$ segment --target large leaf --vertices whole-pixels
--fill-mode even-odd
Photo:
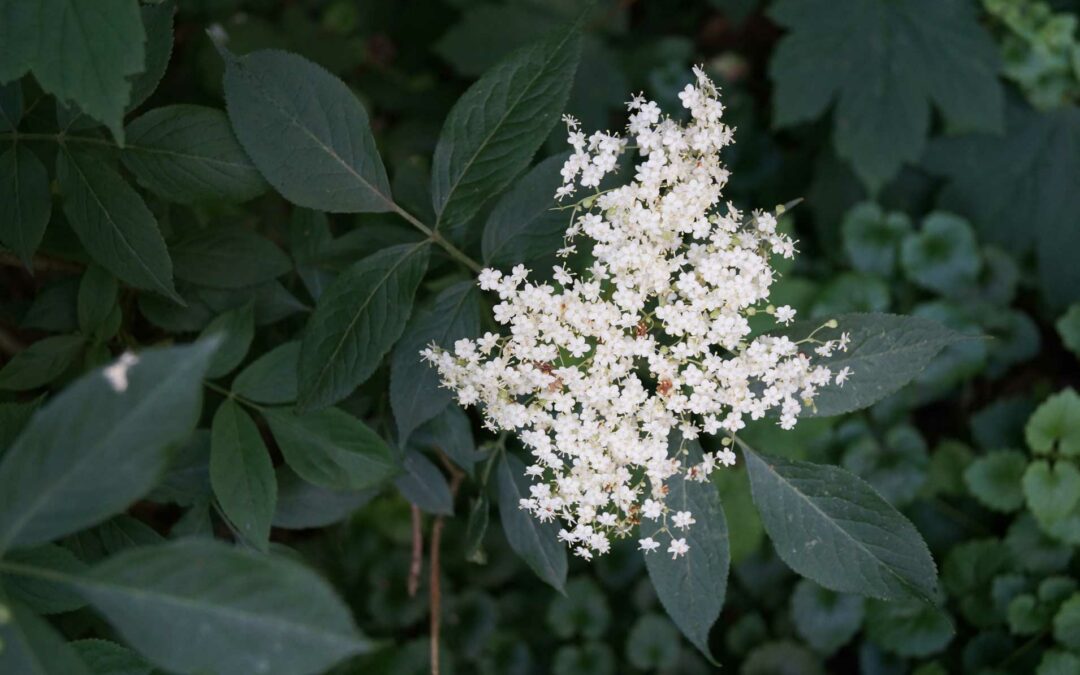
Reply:
[[[0,604],[8,614],[7,620],[0,623],[0,668],[0,672],[16,675],[92,675],[62,636],[46,621],[19,604],[9,604],[0,592]]]
[[[176,673],[260,673],[264,675],[295,675],[321,672],[344,658],[370,649],[370,643],[359,633],[348,610],[326,582],[314,572],[291,560],[239,550],[211,540],[190,539],[159,546],[135,548],[110,558],[93,569],[78,588],[133,647],[156,664]]]
[[[36,342],[16,354],[0,371],[0,390],[25,391],[45,385],[53,381],[67,371],[83,351],[86,339],[79,335],[58,335],[47,337]]]
[[[525,465],[516,457],[506,452],[498,462],[497,474],[500,518],[505,535],[510,546],[542,580],[562,592],[565,586],[568,565],[566,548],[558,539],[559,525],[554,521],[543,522],[520,508],[520,500],[528,497],[530,481],[525,474]]]
[[[266,179],[288,200],[298,205],[322,211],[337,212],[378,212],[394,210],[387,176],[373,139],[367,114],[360,103],[343,82],[319,66],[297,55],[281,51],[265,50],[238,57],[227,55],[224,83],[228,114],[238,139]]]
[[[570,222],[570,212],[556,209],[555,191],[562,183],[561,169],[567,157],[563,154],[547,158],[535,166],[510,190],[498,201],[487,220],[482,239],[483,260],[486,264],[507,269],[519,263],[534,267],[537,261],[555,261],[556,251],[563,246],[564,233]]]
[[[232,389],[237,395],[254,402],[268,404],[276,404],[287,403],[295,400],[297,391],[297,368],[300,346],[299,342],[293,341],[282,344],[254,361],[238,374],[232,385]]]
[[[153,290],[175,300],[180,300],[173,286],[171,261],[156,220],[141,198],[107,162],[95,155],[72,149],[60,151],[57,161],[57,176],[67,219],[90,255],[100,264],[122,280],[138,288]]]
[[[273,520],[274,527],[289,529],[302,529],[323,527],[341,521],[375,497],[379,493],[377,489],[359,491],[345,490],[332,490],[307,482],[286,466],[277,469],[278,498]]]
[[[0,55],[0,83],[7,83],[20,77],[28,71],[37,52],[39,32],[38,27],[40,20],[40,8],[37,4],[24,2],[20,0],[0,0],[0,45],[3,45],[3,51]]]
[[[686,538],[690,551],[676,559],[660,549],[644,555],[650,579],[665,610],[689,641],[709,659],[713,660],[709,645],[709,632],[719,615],[724,602],[730,562],[730,548],[726,521],[716,486],[711,482],[688,481],[681,474],[665,483],[670,490],[665,503],[672,512],[689,511],[697,522],[684,531],[671,527],[671,536]],[[656,521],[644,521],[640,529],[643,537],[653,535],[646,523],[656,526]]]
[[[779,556],[796,572],[831,590],[885,599],[911,597],[934,602],[937,594],[936,568],[930,553],[915,527],[861,479],[840,468],[759,455],[742,443],[754,500]]]
[[[267,186],[235,138],[225,113],[211,108],[192,105],[173,105],[150,110],[127,125],[127,144],[121,156],[124,163],[141,185],[170,201],[186,203],[206,201],[245,201],[262,193]]]
[[[916,162],[922,154],[930,127],[931,103],[942,113],[950,130],[1000,131],[1003,123],[1003,92],[997,77],[996,45],[980,25],[970,4],[960,0],[783,0],[772,5],[770,15],[791,32],[780,41],[769,69],[776,86],[774,104],[777,127],[817,119],[835,101],[833,139],[838,155],[850,161],[859,177],[874,191],[893,177],[904,162]]]
[[[130,100],[131,84],[128,77],[145,70],[145,32],[137,3],[126,0],[98,0],[94,2],[82,2],[75,0],[39,0],[36,26],[26,26],[25,30],[38,32],[37,52],[32,64],[34,75],[43,88],[60,100],[77,105],[81,111],[108,126],[115,138],[122,143],[124,139],[122,118]]]
[[[273,464],[256,425],[247,413],[233,399],[225,399],[213,417],[210,464],[211,485],[223,512],[246,540],[261,550],[266,550],[277,497],[277,488]]]
[[[329,408],[302,416],[285,409],[266,409],[262,411],[289,466],[300,476],[311,483],[332,490],[362,490],[378,486],[398,474],[401,469],[400,457],[369,427],[360,420],[339,409]]]
[[[836,339],[846,332],[851,339],[846,351],[835,350],[831,357],[823,358],[811,353],[812,360],[817,364],[828,366],[835,375],[845,368],[850,368],[850,375],[842,385],[831,384],[821,388],[814,400],[814,407],[804,410],[805,416],[831,416],[865,408],[898,390],[922,371],[934,356],[948,345],[974,338],[949,329],[934,321],[920,317],[885,314],[846,314],[835,317],[837,328],[821,328],[826,320],[811,320],[800,322],[780,332],[798,342],[814,332],[814,339],[820,341]]]
[[[292,266],[290,259],[273,243],[250,229],[236,225],[202,229],[182,239],[170,248],[177,278],[197,285],[223,289],[241,289],[271,281],[289,271]]]
[[[44,166],[34,153],[24,144],[16,143],[0,155],[0,242],[14,251],[27,266],[41,241],[50,218],[52,202],[48,175]]]
[[[450,230],[459,228],[475,216],[484,204],[504,189],[524,170],[557,121],[565,106],[579,61],[581,40],[579,28],[575,26],[516,52],[490,70],[465,92],[448,114],[433,157],[431,193],[438,227]]]
[[[427,267],[428,249],[426,243],[389,247],[360,261],[341,274],[320,298],[303,336],[299,364],[299,404],[302,409],[315,409],[331,405],[347,396],[370,376],[404,330],[412,309],[413,298]]]
[[[456,340],[477,336],[480,329],[480,306],[479,291],[474,281],[463,281],[447,288],[438,295],[431,305],[418,312],[409,323],[394,351],[391,362],[390,399],[399,435],[399,443],[405,443],[414,430],[440,413],[453,399],[449,389],[441,387],[437,371],[420,356],[420,351],[433,344],[452,350]]]
[[[1074,265],[1073,254],[1080,246],[1080,191],[1075,190],[1076,176],[1080,175],[1080,110],[1075,105],[1041,113],[1016,105],[1007,110],[1006,135],[981,134],[938,140],[928,152],[928,167],[935,172],[945,174],[950,181],[941,195],[942,206],[967,215],[985,240],[1018,252],[1035,248],[1041,285],[1053,305],[1063,307],[1076,300],[1076,290],[1080,285],[1080,266]]]
[[[0,550],[43,543],[94,524],[122,510],[151,489],[168,464],[168,449],[189,434],[199,415],[203,374],[218,343],[206,340],[192,345],[144,351],[134,358],[130,356],[83,376],[40,409],[0,462]]]
[[[39,614],[51,614],[68,612],[78,610],[86,605],[85,600],[67,584],[57,582],[51,579],[37,578],[8,574],[0,578],[0,583],[12,598],[22,603]],[[55,570],[67,574],[80,574],[87,568],[86,564],[75,556],[69,549],[55,544],[48,544],[37,548],[10,552],[4,555],[4,560],[21,565]]]

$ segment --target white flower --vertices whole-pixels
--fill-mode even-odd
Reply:
[[[842,387],[845,381],[850,377],[851,371],[849,367],[845,367],[835,374],[835,383]]]
[[[639,549],[647,553],[656,550],[661,545],[650,537],[645,537],[647,538],[639,539]]]
[[[681,555],[688,553],[689,548],[685,538],[674,539],[673,538],[667,550],[667,552],[672,554],[672,559],[676,559]]]
[[[522,264],[507,273],[487,268],[480,273],[479,286],[492,294],[494,320],[504,327],[500,333],[456,342],[450,352],[433,346],[422,352],[463,406],[478,404],[488,429],[515,433],[531,455],[526,474],[537,488],[520,505],[541,520],[560,519],[566,526],[559,538],[585,559],[608,552],[613,538],[632,536],[642,520],[660,520],[669,512],[663,502],[671,480],[706,480],[717,467],[735,465],[735,454],[727,447],[691,462],[685,441],[703,434],[736,433],[750,421],[772,415],[784,429],[792,428],[818,389],[835,376],[799,349],[807,345],[827,355],[846,345],[846,338],[825,342],[812,336],[798,343],[786,337],[753,334],[749,316],[770,311],[778,323],[787,324],[796,316],[790,305],[771,310],[769,291],[777,276],[770,263],[773,254],[794,256],[794,242],[779,230],[773,214],[740,212],[722,195],[730,175],[720,155],[733,140],[716,87],[699,68],[693,81],[679,96],[690,117],[682,123],[664,115],[657,104],[637,95],[629,103],[627,133],[584,132],[575,118],[564,118],[571,152],[561,171],[560,200],[584,189],[585,197],[566,207],[569,218],[560,257],[579,252],[591,262],[580,270],[558,265],[550,281],[533,278]],[[621,185],[599,192],[600,181],[615,172],[632,145],[638,160]],[[695,523],[689,511],[672,514],[673,526],[683,531]],[[667,551],[677,556],[687,552],[686,539],[676,539]],[[663,546],[649,537],[638,541],[644,551]],[[668,438],[679,432],[685,443],[671,450]]]
[[[125,352],[114,363],[103,370],[103,374],[111,387],[115,392],[122,393],[128,388],[128,372],[130,368],[139,362],[139,358],[134,354],[130,352]]]

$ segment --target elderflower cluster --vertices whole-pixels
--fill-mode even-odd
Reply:
[[[669,509],[665,502],[672,476],[705,482],[716,467],[735,464],[730,438],[747,422],[775,413],[782,428],[790,429],[821,386],[847,378],[813,362],[789,337],[752,336],[748,317],[763,311],[783,325],[794,320],[795,310],[766,304],[774,277],[770,256],[794,257],[794,241],[779,231],[773,214],[755,212],[747,217],[720,197],[729,175],[719,152],[732,142],[732,129],[721,122],[723,108],[714,84],[697,68],[696,81],[679,95],[690,117],[684,124],[662,114],[657,104],[638,95],[629,102],[628,138],[598,132],[586,137],[572,118],[566,118],[573,152],[563,168],[558,197],[565,200],[581,188],[593,188],[592,194],[574,204],[563,257],[585,246],[591,263],[578,274],[564,264],[555,267],[552,281],[531,282],[526,267],[518,265],[508,274],[490,268],[480,272],[479,287],[499,295],[493,316],[506,332],[457,341],[450,352],[433,346],[423,352],[463,406],[479,405],[490,429],[514,432],[532,453],[530,494],[519,505],[543,521],[563,520],[560,538],[586,559],[609,551],[612,538],[628,536],[640,526],[639,548],[648,552],[663,546],[656,538],[666,534],[667,552],[676,558],[689,550],[684,532],[696,522],[692,513]],[[601,192],[598,188],[632,146],[641,157],[630,182]],[[685,440],[725,432],[721,450],[692,456]],[[825,341],[807,338],[822,354],[846,348],[848,339]],[[674,433],[684,440],[669,449]]]

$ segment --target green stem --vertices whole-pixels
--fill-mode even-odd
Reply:
[[[232,399],[245,406],[257,411],[262,411],[264,407],[237,394],[226,388],[204,379],[203,383],[206,387],[228,398]]]

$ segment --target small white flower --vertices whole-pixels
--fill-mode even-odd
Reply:
[[[667,552],[672,554],[672,560],[677,559],[678,557],[687,553],[689,548],[685,538],[681,538],[679,539],[673,539],[667,550]]]
[[[663,505],[661,503],[651,499],[646,499],[642,506],[642,515],[646,518],[655,520],[661,517],[663,509]]]
[[[114,363],[103,370],[103,374],[106,379],[114,391],[120,393],[124,392],[128,387],[128,372],[130,368],[139,362],[139,358],[134,354],[130,352],[125,352]]]
[[[849,367],[845,367],[835,374],[835,383],[842,387],[845,381],[850,377],[851,371]]]
[[[660,544],[650,537],[647,537],[639,540],[639,549],[647,553],[655,550],[659,548]]]
[[[681,529],[684,529],[697,522],[692,516],[691,512],[685,511],[679,511],[674,515],[672,519],[675,526]]]
[[[850,334],[847,332],[843,332],[840,337],[838,341],[837,348],[841,351],[846,351],[848,346],[850,342]]]
[[[776,320],[780,323],[787,325],[791,323],[794,319],[796,314],[796,310],[787,305],[785,305],[780,307],[776,308],[775,313]]]

